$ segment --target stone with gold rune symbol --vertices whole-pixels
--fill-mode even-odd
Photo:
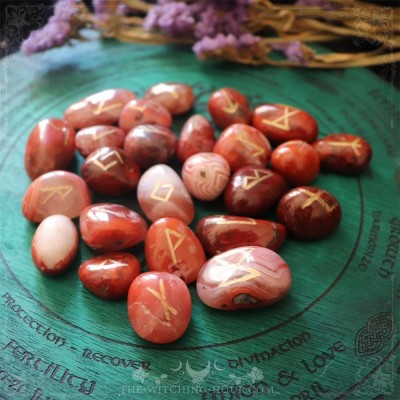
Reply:
[[[79,129],[96,125],[111,125],[118,122],[121,111],[128,102],[136,98],[135,94],[129,90],[125,89],[109,89],[91,95],[76,102],[69,106],[65,112],[64,117],[75,129]]]
[[[34,179],[43,174],[55,170],[61,170],[67,167],[71,161],[75,150],[75,132],[72,126],[66,121],[61,119],[49,118],[41,121],[35,126],[30,135],[26,145],[25,160],[25,168],[30,178]]]
[[[141,242],[145,239],[147,231],[147,225],[143,218],[137,213],[122,205],[109,203],[98,203],[85,208],[80,215],[80,231],[83,239],[86,244],[95,250],[102,252],[113,252],[129,248]]]
[[[237,90],[230,88],[222,88],[212,94],[208,102],[208,109],[214,121],[218,128],[224,129],[233,124],[237,123],[248,124],[251,116],[249,107],[245,96]]]
[[[132,282],[141,272],[141,267],[137,258],[133,255],[129,253],[119,252],[114,252],[92,258],[81,264],[78,273],[80,279],[85,287],[94,294],[99,297],[108,300],[113,300],[126,297],[130,286]]]
[[[146,236],[145,253],[147,263],[151,271],[163,271],[172,273],[183,279],[185,283],[189,284],[197,279],[198,272],[206,260],[205,254],[201,244],[196,236],[188,226],[180,220],[173,218],[163,218],[154,222],[150,227]]]
[[[179,219],[188,225],[193,221],[195,213],[194,205],[191,197],[177,173],[169,166],[163,164],[159,164],[150,168],[143,174],[138,183],[137,194],[140,207],[147,218],[153,222],[160,218],[167,217],[171,217]]]
[[[286,262],[275,252],[266,248],[254,246],[247,246],[234,249],[215,256],[208,261],[200,271],[196,286],[197,293],[202,301],[210,307],[223,310],[235,310],[249,308],[257,308],[270,305],[284,298],[291,287],[292,279],[290,270]]]
[[[135,190],[141,174],[139,166],[121,149],[109,147],[102,147],[95,151],[87,157],[82,166],[81,173],[83,178],[92,190],[99,194],[104,195],[118,196]]]
[[[339,202],[333,195],[326,191],[315,187],[303,186],[291,190],[283,196],[278,205],[277,210],[277,215],[278,221],[284,225],[292,236],[298,239],[305,240],[314,240],[323,238],[333,233],[339,225],[341,220],[341,208]]]
[[[148,341],[161,344],[173,342],[182,336],[188,328],[191,319],[192,303],[190,293],[188,288],[184,281],[175,275],[167,272],[145,272],[137,277],[133,282],[129,290],[127,303],[129,319],[134,330],[139,336]]]
[[[239,247],[246,246],[255,246],[266,247],[275,251],[281,246],[286,237],[286,228],[282,225],[275,222],[238,216],[212,215],[201,219],[197,225],[195,232],[207,254],[211,256]]]
[[[65,171],[52,171],[40,176],[32,182],[25,193],[22,203],[22,212],[25,218],[33,222],[40,222],[45,218],[54,214],[61,214],[70,218],[74,218],[78,217],[83,209],[91,204],[91,196],[88,186],[84,180],[76,174]]]

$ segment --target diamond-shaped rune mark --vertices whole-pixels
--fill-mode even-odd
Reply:
[[[280,116],[273,120],[269,120],[265,118],[262,120],[263,124],[269,125],[282,130],[289,131],[290,129],[290,117],[291,117],[301,112],[297,109],[292,109],[290,112],[290,108],[287,106],[284,107],[283,115]]]
[[[174,186],[171,184],[167,183],[157,182],[153,189],[150,197],[156,200],[157,200],[164,202],[170,201],[169,200],[174,190]]]

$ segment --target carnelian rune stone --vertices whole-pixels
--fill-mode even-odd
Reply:
[[[147,234],[145,246],[145,254],[147,263],[151,271],[163,271],[172,273],[181,278],[187,284],[189,284],[197,279],[198,272],[206,260],[204,251],[197,237],[186,224],[181,221],[174,218],[162,218],[153,223],[150,227]]]
[[[52,171],[38,177],[32,182],[25,193],[22,204],[22,212],[25,218],[33,222],[40,222],[45,218],[54,214],[61,214],[70,218],[74,218],[78,217],[83,209],[91,204],[91,197],[89,189],[85,181],[77,175],[66,171]]]
[[[108,300],[113,300],[123,298],[127,296],[129,288],[133,280],[140,274],[141,270],[140,264],[137,258],[132,254],[120,252],[114,252],[92,258],[82,263],[78,271],[79,277],[85,287],[94,294],[99,297]]]
[[[71,161],[75,150],[75,132],[71,125],[66,121],[61,119],[49,118],[41,121],[35,126],[30,135],[26,146],[25,159],[25,168],[30,178],[34,179],[47,172],[57,170],[61,170],[67,167]]]
[[[145,239],[147,231],[147,225],[143,218],[137,213],[122,205],[109,203],[98,203],[85,208],[80,215],[80,231],[83,239],[86,244],[95,250],[102,252],[113,252],[129,248],[141,242]]]
[[[197,225],[195,232],[207,254],[213,256],[238,247],[249,246],[256,246],[265,247],[275,251],[281,246],[286,237],[286,228],[282,225],[275,222],[238,216],[213,215],[201,219]]]
[[[188,327],[191,317],[192,303],[189,290],[184,281],[175,275],[167,272],[145,272],[137,277],[133,282],[129,290],[127,303],[129,319],[134,330],[139,336],[148,341],[161,344],[173,342],[182,336]]]
[[[223,310],[233,310],[263,307],[274,303],[285,297],[289,290],[292,282],[291,273],[287,264],[280,256],[270,249],[253,246],[241,247],[216,255],[207,262],[200,271],[196,286],[197,293],[202,301],[210,307]]]

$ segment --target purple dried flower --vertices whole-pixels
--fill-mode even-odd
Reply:
[[[275,50],[279,51],[285,55],[289,61],[296,62],[302,64],[306,64],[308,61],[307,53],[304,47],[300,41],[294,41],[286,44],[282,43],[272,44],[271,47]]]
[[[79,10],[77,6],[81,1],[79,0],[59,0],[54,7],[53,20],[58,20],[62,21],[69,22],[72,18]]]

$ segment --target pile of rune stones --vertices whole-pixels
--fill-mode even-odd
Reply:
[[[245,96],[233,88],[223,88],[210,95],[208,107],[213,122],[222,132],[216,140],[214,126],[204,116],[197,114],[188,118],[178,137],[171,130],[174,115],[188,114],[196,102],[190,85],[179,83],[161,83],[150,87],[141,100],[129,89],[113,89],[99,92],[74,103],[65,112],[63,119],[51,118],[40,121],[33,129],[26,145],[25,168],[32,182],[24,195],[22,213],[29,221],[40,223],[32,239],[32,258],[38,270],[45,274],[61,274],[74,261],[79,245],[79,233],[72,219],[79,218],[80,235],[85,244],[100,255],[81,263],[79,277],[85,287],[95,295],[110,300],[128,297],[128,315],[133,328],[140,337],[155,343],[169,343],[182,336],[190,323],[192,303],[187,285],[196,281],[197,294],[202,302],[213,308],[227,310],[262,307],[277,302],[288,293],[292,282],[289,266],[276,252],[288,234],[299,240],[317,240],[329,235],[340,225],[341,205],[331,193],[310,185],[321,169],[338,174],[359,174],[368,167],[372,154],[370,145],[361,137],[344,133],[330,135],[317,140],[318,126],[314,118],[305,111],[284,104],[262,104],[251,111]],[[196,216],[192,197],[206,203],[222,198],[229,215],[211,215],[200,219],[193,233],[189,226]],[[97,194],[115,197],[135,192],[142,214],[117,203],[91,203],[91,190]],[[85,158],[80,176],[66,170],[76,150]],[[133,247],[143,241],[148,272],[143,272]],[[167,164],[175,156],[182,165],[181,177]],[[277,222],[259,219],[276,208]]]

